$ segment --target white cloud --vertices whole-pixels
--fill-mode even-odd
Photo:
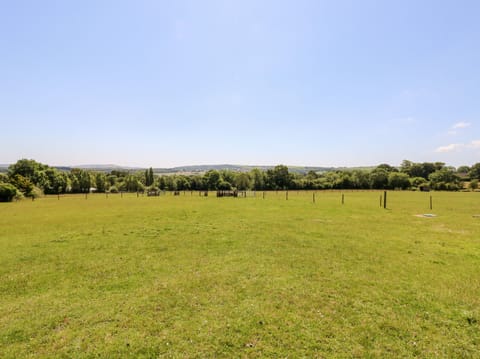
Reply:
[[[471,123],[460,121],[462,122],[455,123],[452,127],[452,129],[461,129],[469,127],[471,124]]]
[[[480,149],[480,140],[474,140],[466,144],[462,143],[456,143],[450,144],[443,146],[438,147],[435,151],[435,152],[440,153],[448,153],[450,152],[459,151],[466,148],[467,149]]]
[[[468,147],[475,148],[480,148],[480,140],[475,140],[471,141],[469,145],[468,146]]]
[[[464,147],[464,144],[448,144],[450,145],[442,146],[438,147],[435,151],[435,152],[442,153],[446,153],[455,151],[460,149]]]

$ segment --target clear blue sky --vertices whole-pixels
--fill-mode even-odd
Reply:
[[[69,165],[93,163],[166,167],[191,164],[268,164],[353,166],[386,163],[397,165],[404,159],[415,161],[442,161],[455,166],[480,162],[480,1],[392,1],[301,1],[258,0],[220,1],[90,0],[74,1],[0,0],[0,163],[10,163],[25,157],[53,165]]]

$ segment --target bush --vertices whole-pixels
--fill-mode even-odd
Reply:
[[[231,184],[228,182],[221,180],[218,184],[217,186],[218,190],[231,190],[232,188]]]
[[[13,198],[17,195],[17,188],[11,184],[5,183],[0,183],[0,202],[11,202]]]
[[[116,188],[118,187],[112,186],[111,186],[109,190],[110,193],[117,193],[120,191]]]
[[[479,188],[479,183],[478,179],[474,179],[470,182],[469,186],[472,191],[474,191]]]
[[[42,189],[36,186],[34,186],[32,191],[31,192],[29,196],[30,197],[38,198],[44,195],[44,193]]]

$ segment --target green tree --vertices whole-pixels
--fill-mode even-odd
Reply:
[[[28,197],[33,196],[34,185],[30,180],[29,178],[25,177],[20,174],[15,174],[10,180],[11,184],[23,193],[23,195],[27,196]]]
[[[429,175],[429,179],[431,184],[434,189],[439,190],[457,190],[460,186],[458,178],[455,173],[455,171],[449,168],[444,167],[439,170],[437,170]]]
[[[230,170],[222,170],[221,172],[220,170],[221,180],[222,180],[231,184],[232,186],[235,182],[236,173]]]
[[[370,187],[370,177],[368,172],[364,170],[356,170],[352,172],[352,179],[354,183],[354,187],[358,189],[369,189]]]
[[[125,190],[129,192],[135,192],[143,190],[143,187],[138,178],[134,174],[130,174],[125,177],[124,186]]]
[[[32,183],[37,184],[38,182],[38,173],[44,170],[49,167],[42,164],[32,159],[20,159],[16,163],[9,166],[8,173],[9,177],[13,177],[18,174],[30,180]]]
[[[237,174],[234,181],[235,187],[239,190],[246,190],[250,188],[250,184],[251,180],[249,174],[244,172],[241,172]]]
[[[410,187],[410,182],[408,174],[400,172],[390,172],[388,176],[388,187],[392,189],[402,189],[402,190],[406,189]]]
[[[479,181],[478,179],[474,179],[472,180],[471,180],[469,185],[470,189],[474,191],[478,189],[479,185]]]
[[[55,194],[62,193],[66,192],[69,184],[67,175],[65,172],[61,172],[54,168],[49,167],[43,172],[44,182],[42,186],[43,190],[46,194]]]
[[[412,177],[414,178],[410,178],[409,180],[412,187],[419,188],[423,186],[427,186],[428,185],[428,181],[425,178],[421,177]]]
[[[383,170],[388,173],[393,172],[397,172],[398,170],[394,167],[388,164],[381,164],[376,167],[377,170]]]
[[[471,179],[480,179],[480,163],[477,163],[473,165],[470,170],[469,173]]]
[[[216,190],[221,179],[220,173],[216,170],[210,170],[205,173],[204,177],[204,181],[208,190]]]
[[[176,177],[176,188],[177,190],[182,191],[189,190],[190,188],[190,183],[188,177],[187,177],[183,175],[180,175]]]
[[[229,182],[225,181],[223,179],[218,182],[217,187],[218,190],[230,190],[232,189],[232,185]]]
[[[348,171],[339,171],[338,173],[338,177],[334,184],[334,188],[339,189],[353,189],[354,187],[354,181],[350,172]]]
[[[408,160],[403,160],[400,166],[400,172],[406,173],[406,174],[410,175],[410,171],[414,164],[414,163]]]
[[[70,171],[71,191],[74,193],[88,193],[92,185],[92,180],[89,172],[82,169],[75,168]]]
[[[458,167],[456,171],[458,175],[459,174],[468,174],[470,172],[470,168],[471,167],[463,165],[465,166],[462,166]]]
[[[17,188],[11,184],[7,183],[0,183],[0,202],[11,202],[13,199],[17,194]]]
[[[151,167],[145,171],[145,182],[146,186],[150,186],[154,184],[154,176],[152,167]]]
[[[384,189],[388,187],[388,177],[389,173],[384,169],[380,168],[381,169],[377,168],[371,172],[370,175],[370,187],[374,189]]]
[[[107,178],[105,173],[99,172],[95,174],[95,183],[96,191],[99,192],[103,193],[106,192],[107,188]]]
[[[267,170],[267,181],[273,189],[288,189],[291,184],[293,179],[289,171],[287,166],[283,165],[276,165],[273,170]]]
[[[253,184],[253,189],[256,190],[261,190],[265,188],[265,176],[264,172],[257,168],[253,168],[250,173],[250,178],[251,176]]]

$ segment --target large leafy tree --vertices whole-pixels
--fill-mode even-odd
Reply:
[[[252,178],[252,185],[254,190],[261,190],[265,188],[265,173],[259,169],[257,168],[253,168],[250,173],[250,177]]]
[[[31,182],[29,178],[25,177],[20,174],[16,174],[11,177],[10,181],[12,185],[13,185],[19,190],[26,196],[33,196],[34,185],[33,182]]]
[[[277,165],[271,170],[267,170],[266,177],[267,175],[267,182],[272,189],[288,189],[291,184],[293,179],[289,171],[287,166],[283,165]]]
[[[480,163],[475,163],[471,168],[469,174],[471,179],[480,179]]]
[[[7,183],[0,183],[0,202],[10,202],[16,196],[17,192],[17,188],[11,184]]]
[[[145,184],[146,186],[150,186],[154,184],[154,176],[152,167],[151,167],[145,171]]]
[[[235,185],[238,190],[246,190],[250,188],[250,182],[251,180],[249,174],[244,172],[241,172],[237,174],[234,181]]]
[[[20,159],[16,163],[9,166],[8,173],[9,177],[13,177],[17,174],[27,178],[34,183],[38,182],[39,173],[49,167],[40,163],[32,159]]]
[[[221,177],[220,173],[216,170],[210,170],[205,173],[204,177],[204,181],[206,186],[208,190],[214,190],[218,189],[218,184],[220,183]]]
[[[388,176],[388,184],[389,188],[394,189],[405,189],[409,188],[411,184],[409,178],[409,177],[406,173],[398,172],[390,172]]]

